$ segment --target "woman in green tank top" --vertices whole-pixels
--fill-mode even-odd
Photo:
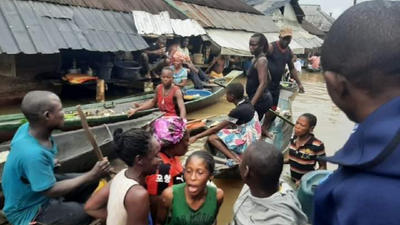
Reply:
[[[159,206],[157,217],[156,225],[211,225],[215,222],[219,209],[223,202],[224,194],[222,190],[213,186],[207,185],[207,183],[212,177],[214,171],[215,163],[212,155],[206,151],[197,151],[190,155],[186,162],[184,176],[186,183],[175,185],[166,189],[162,194],[162,202]]]

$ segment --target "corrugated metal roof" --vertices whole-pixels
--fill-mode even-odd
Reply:
[[[78,7],[72,7],[40,2],[7,0],[2,0],[0,4],[0,53],[15,54],[21,53],[30,54],[35,54],[39,53],[46,54],[58,53],[60,49],[83,49],[91,51],[109,52],[118,51],[134,51],[144,49],[148,47],[147,43],[136,31],[132,15],[127,13],[108,11]]]
[[[217,45],[221,47],[221,55],[226,55],[251,56],[248,43],[251,37],[254,33],[250,32],[240,31],[232,31],[217,29],[205,29],[213,42],[214,41]],[[298,43],[294,40],[291,41],[290,47],[295,54],[304,54],[304,47]],[[279,33],[264,33],[270,43],[279,40]]]
[[[163,0],[33,0],[35,1],[66,5],[73,6],[78,6],[82,7],[109,10],[127,12],[131,12],[132,10],[145,11],[150,13],[155,14],[165,11],[169,11],[171,18],[178,19],[187,19],[187,17],[183,14],[169,5]]]
[[[325,36],[326,34],[322,31],[316,27],[306,20],[303,20],[302,24],[301,24],[303,28],[304,29],[310,33],[318,36]]]
[[[335,20],[335,19],[330,16],[326,13],[322,11],[321,7],[318,5],[301,5],[302,8],[305,13],[305,19],[313,25],[324,32],[328,32],[330,29]]]
[[[178,0],[181,2],[186,2],[186,3],[199,5],[222,10],[238,12],[242,12],[255,14],[262,15],[262,13],[258,11],[241,0]]]
[[[185,20],[175,19],[170,19],[169,12],[163,12],[159,14],[155,15],[146,12],[140,11],[132,11],[133,16],[135,23],[135,25],[138,30],[139,34],[148,36],[165,34],[166,35],[176,35],[188,37],[189,36],[196,36],[206,34],[206,31],[194,20],[189,19]]]
[[[275,11],[284,6],[288,3],[290,3],[291,0],[243,0],[248,4],[255,7],[258,10],[262,12],[267,15],[271,16],[273,15]]]
[[[252,32],[269,33],[275,33],[279,31],[279,29],[272,20],[271,17],[264,15],[258,15],[240,12],[232,12],[223,10],[215,9],[203,6],[197,5],[176,1],[175,0],[175,4],[179,7],[191,18],[196,20],[205,28],[211,28],[231,30],[240,30]]]

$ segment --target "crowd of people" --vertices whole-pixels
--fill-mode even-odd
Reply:
[[[245,184],[232,209],[233,213],[231,225],[272,224],[304,225],[311,221],[304,212],[293,188],[280,178],[284,164],[289,164],[292,181],[297,187],[301,186],[304,175],[316,170],[326,170],[328,162],[339,164],[340,168],[329,177],[319,183],[314,196],[314,212],[312,216],[314,225],[397,224],[400,218],[397,211],[400,206],[397,196],[397,188],[400,184],[399,173],[394,165],[400,157],[399,113],[400,99],[400,66],[394,61],[398,58],[397,39],[400,35],[400,29],[392,29],[400,23],[400,5],[394,2],[374,1],[359,4],[346,11],[334,24],[324,42],[321,59],[328,91],[333,101],[348,117],[358,125],[343,148],[332,157],[326,157],[324,144],[313,134],[318,120],[313,114],[304,113],[296,121],[287,159],[275,146],[264,141],[275,115],[271,110],[276,110],[279,98],[279,84],[287,65],[301,92],[305,90],[298,76],[293,54],[289,46],[294,32],[288,27],[280,31],[279,41],[269,44],[264,34],[254,34],[249,41],[249,49],[253,57],[248,73],[246,88],[240,83],[230,84],[226,89],[226,100],[236,106],[225,119],[213,128],[191,137],[186,125],[186,112],[182,97],[186,80],[190,77],[200,84],[208,79],[188,59],[187,38],[169,49],[174,53],[171,59],[166,54],[165,41],[163,36],[141,56],[151,77],[154,70],[160,69],[162,83],[155,90],[156,95],[153,99],[129,111],[129,117],[142,110],[157,106],[165,115],[153,122],[150,130],[138,129],[126,130],[117,129],[114,133],[113,147],[117,155],[126,165],[126,169],[121,170],[102,189],[96,189],[100,179],[110,173],[111,165],[107,158],[97,163],[89,172],[82,174],[55,174],[54,169],[56,163],[57,145],[51,135],[54,130],[62,128],[64,121],[62,102],[57,95],[46,91],[34,91],[27,94],[22,101],[21,110],[29,122],[19,128],[11,143],[11,150],[4,168],[2,185],[5,198],[4,214],[12,225],[45,224],[88,224],[95,218],[105,220],[107,224],[208,225],[215,224],[219,210],[224,201],[224,192],[212,183],[215,167],[214,157],[208,151],[197,151],[190,154],[183,165],[179,158],[187,153],[189,145],[204,137],[208,137],[209,144],[221,154],[239,164],[240,175]],[[189,73],[183,66],[189,67]]]

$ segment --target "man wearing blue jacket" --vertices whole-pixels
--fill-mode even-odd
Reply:
[[[400,56],[400,2],[380,1],[371,1],[358,4],[341,15],[333,25],[324,42],[321,60],[328,91],[334,103],[347,115],[349,119],[359,124],[357,129],[350,137],[346,144],[332,157],[325,158],[325,160],[339,165],[339,169],[318,187],[315,195],[314,214],[314,225],[396,225],[400,224],[400,90],[400,64],[397,60]]]

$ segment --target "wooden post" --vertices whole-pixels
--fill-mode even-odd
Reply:
[[[96,102],[105,102],[105,83],[103,79],[99,79],[97,80],[96,93]]]

